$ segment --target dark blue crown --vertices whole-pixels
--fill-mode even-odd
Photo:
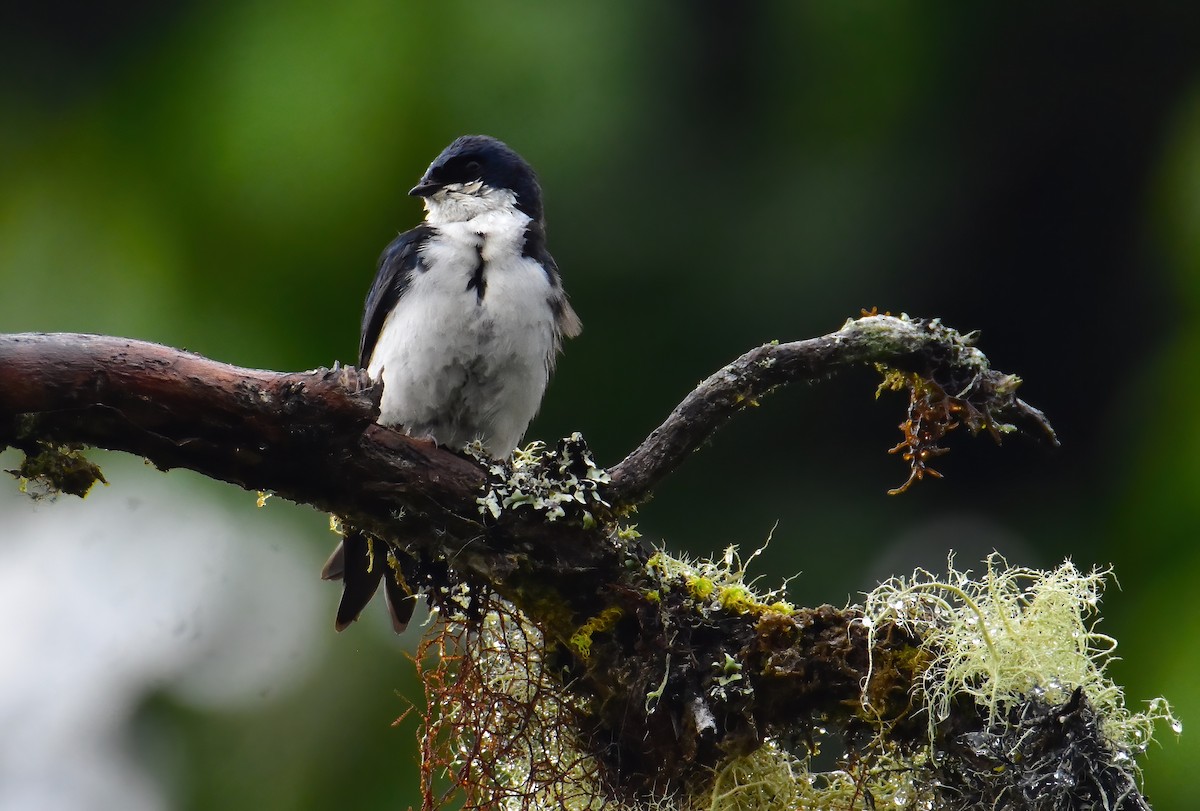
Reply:
[[[541,193],[534,171],[521,156],[500,140],[484,135],[467,135],[458,138],[443,150],[431,164],[412,194],[426,195],[450,183],[468,183],[479,179],[493,188],[510,190],[516,195],[516,207],[537,222],[543,221]]]

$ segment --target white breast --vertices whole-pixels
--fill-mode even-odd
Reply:
[[[505,456],[519,443],[544,394],[555,344],[555,318],[547,299],[552,291],[545,269],[521,253],[528,216],[513,210],[487,213],[467,221],[441,224],[422,250],[423,270],[415,273],[402,297],[385,321],[367,369],[384,384],[379,422],[456,449],[478,438],[492,456]],[[482,258],[484,271],[482,297],[471,283]]]

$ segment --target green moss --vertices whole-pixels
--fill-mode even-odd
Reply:
[[[594,634],[611,630],[623,615],[623,610],[614,606],[605,609],[587,621],[569,638],[568,643],[571,648],[582,660],[586,661],[590,656],[592,638]]]
[[[660,581],[663,593],[668,590],[669,584],[682,582],[692,599],[703,606],[715,601],[722,609],[738,614],[776,612],[789,615],[795,608],[779,598],[782,594],[782,588],[759,593],[745,583],[745,566],[765,549],[765,545],[743,562],[735,546],[728,547],[720,557],[697,561],[682,557],[676,557],[659,550],[646,563],[646,569]]]
[[[708,600],[712,595],[715,589],[715,586],[711,579],[702,576],[691,579],[688,583],[689,590],[694,597],[702,602]]]
[[[739,585],[731,585],[720,588],[717,597],[719,603],[724,609],[733,613],[742,614],[750,612],[761,605],[755,601],[748,589]]]
[[[96,482],[107,483],[99,467],[87,460],[78,445],[62,445],[39,442],[37,453],[27,453],[19,469],[12,472],[19,479],[21,491],[38,498],[64,493],[84,498]]]

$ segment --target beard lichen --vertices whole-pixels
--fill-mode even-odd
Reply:
[[[896,808],[934,809],[934,791],[930,784],[915,777],[926,766],[924,758],[887,743],[878,743],[868,756],[848,758],[843,768],[826,771],[813,771],[809,758],[797,756],[771,740],[753,753],[730,761],[716,772],[710,792],[678,808],[682,811],[790,811],[796,809],[871,809]]]
[[[951,559],[945,578],[918,569],[911,578],[890,580],[866,595],[863,621],[873,642],[877,628],[899,625],[919,640],[930,661],[914,690],[928,721],[930,759],[939,790],[936,808],[963,809],[1015,803],[1014,808],[1145,808],[1136,789],[1137,767],[1133,758],[1147,750],[1157,722],[1165,722],[1178,734],[1182,729],[1164,698],[1152,700],[1142,712],[1127,708],[1122,689],[1105,674],[1117,641],[1095,629],[1100,594],[1110,570],[1080,571],[1070,560],[1049,571],[1010,566],[999,554],[990,555],[981,578],[955,569]],[[864,701],[872,693],[864,684]]]
[[[445,622],[423,641],[415,660],[426,691],[427,708],[421,734],[423,808],[430,811],[451,805],[463,809],[503,809],[510,811],[557,808],[582,811],[609,807],[600,783],[599,764],[578,737],[580,714],[586,712],[586,701],[568,690],[550,669],[553,649],[539,629],[517,608],[498,596],[475,594],[482,613],[477,622]]]
[[[613,783],[614,769],[597,748],[594,731],[598,699],[574,688],[565,662],[572,657],[586,665],[594,636],[609,635],[623,612],[613,605],[583,623],[566,643],[557,643],[514,604],[485,589],[472,586],[470,596],[459,595],[436,609],[442,619],[422,644],[415,661],[426,692],[426,709],[421,737],[424,808],[433,810],[451,803],[465,809],[619,809],[741,808],[747,806],[711,801],[712,773],[683,787],[629,794]],[[777,590],[760,594],[744,581],[745,565],[732,546],[715,560],[689,561],[658,552],[645,565],[644,573],[667,593],[685,597],[701,612],[727,612],[731,594],[739,594],[738,609],[758,613],[788,609]],[[701,734],[716,733],[716,718],[709,707],[749,696],[750,688],[739,661],[728,653],[706,670],[707,693],[687,709]],[[655,683],[635,699],[651,715],[665,694],[668,677],[677,675],[669,653]],[[768,764],[766,752],[781,751],[769,746],[763,753],[724,769],[723,791],[730,790],[729,780],[755,763]],[[793,767],[790,759],[774,767],[776,776]]]
[[[1126,708],[1122,691],[1104,673],[1116,642],[1095,630],[1096,609],[1107,571],[1080,572],[1070,561],[1048,572],[1014,566],[993,554],[978,578],[951,568],[943,578],[920,569],[910,578],[889,580],[865,596],[864,607],[842,609],[865,646],[866,676],[857,690],[857,712],[764,718],[755,745],[728,749],[701,769],[679,771],[680,752],[660,751],[660,782],[627,790],[611,760],[612,740],[596,734],[596,722],[613,695],[594,695],[576,683],[582,667],[637,666],[612,659],[614,624],[642,621],[610,607],[584,622],[570,642],[556,642],[515,606],[491,592],[472,590],[470,611],[447,618],[422,646],[417,662],[429,700],[422,740],[425,809],[444,807],[451,800],[464,809],[596,809],[676,811],[766,811],[815,808],[854,810],[893,807],[963,811],[976,808],[1143,809],[1133,759],[1147,748],[1158,720],[1180,729],[1165,701],[1157,700],[1141,713]],[[665,626],[667,645],[647,660],[629,704],[645,717],[622,716],[627,724],[644,723],[664,711],[681,713],[682,727],[655,746],[682,746],[686,733],[707,741],[730,723],[732,709],[753,707],[771,688],[745,649],[729,648],[720,658],[697,660],[698,674],[684,675],[688,656],[696,658],[700,649],[668,643],[683,625]],[[746,580],[746,563],[732,547],[711,560],[689,560],[658,551],[647,559],[640,575],[659,599],[629,595],[644,616],[659,616],[666,603],[689,606],[695,621],[720,623],[746,612],[758,616],[757,631],[787,630],[805,610],[793,610],[781,599],[782,589],[761,592]],[[902,718],[872,704],[895,691],[885,686],[903,670],[910,703]],[[898,632],[917,642],[910,647],[888,645],[886,636]],[[908,655],[904,668],[889,664],[887,656]],[[791,643],[797,657],[818,653]]]
[[[1012,703],[1021,700],[1032,691],[1040,691],[1048,702],[1065,701],[1078,687],[1101,716],[1106,737],[1119,750],[1135,753],[1143,752],[1157,720],[1172,720],[1167,704],[1159,699],[1147,712],[1133,712],[1125,706],[1123,692],[1104,672],[1117,641],[1093,628],[1103,583],[1112,572],[1098,569],[1084,574],[1069,560],[1050,572],[1011,566],[998,554],[988,556],[983,577],[974,580],[969,571],[957,571],[950,560],[944,579],[918,568],[912,578],[888,580],[866,596],[864,621],[871,631],[889,622],[911,630],[932,658],[920,685],[928,709],[931,740],[958,700],[967,698],[980,708],[988,724],[997,722]]]

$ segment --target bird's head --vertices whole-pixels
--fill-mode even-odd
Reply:
[[[540,222],[543,216],[541,194],[534,171],[522,157],[498,139],[482,135],[469,135],[457,138],[433,161],[416,186],[410,190],[409,195],[423,197],[429,220],[436,222],[467,221],[481,214],[507,209],[515,209]]]

